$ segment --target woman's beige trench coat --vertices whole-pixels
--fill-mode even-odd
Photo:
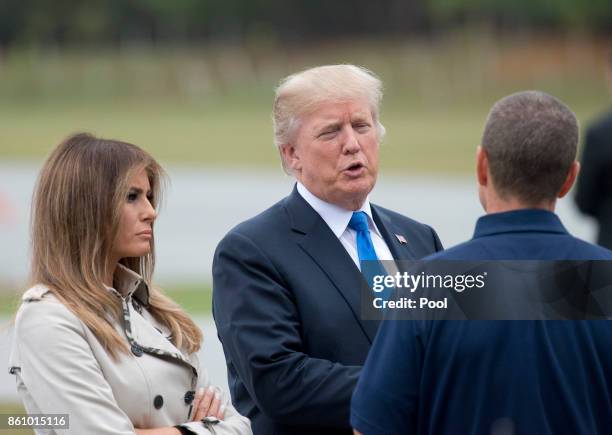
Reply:
[[[200,368],[196,354],[185,355],[167,339],[169,333],[147,312],[148,290],[140,276],[124,267],[115,276],[115,287],[121,287],[124,321],[117,329],[131,346],[130,354],[121,353],[117,362],[113,360],[90,330],[43,286],[35,286],[26,292],[15,320],[14,341],[9,362],[11,372],[16,376],[17,388],[28,414],[69,414],[69,430],[36,430],[41,434],[134,434],[134,428],[150,428],[175,425],[189,422],[194,391],[201,387],[209,387],[206,372]],[[226,405],[224,420],[188,423],[187,428],[197,434],[251,434],[249,419],[239,415],[224,393],[223,398]]]

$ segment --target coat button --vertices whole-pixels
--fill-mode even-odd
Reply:
[[[141,347],[136,344],[133,344],[131,348],[132,353],[137,357],[141,357],[143,355],[143,351]]]
[[[163,405],[163,398],[161,395],[157,395],[154,399],[154,403],[153,401],[154,406],[156,409],[160,409]]]
[[[195,395],[195,391],[187,391],[184,396],[184,400],[185,404],[189,405],[193,402]]]

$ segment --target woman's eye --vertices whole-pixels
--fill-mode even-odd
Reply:
[[[134,202],[138,198],[138,194],[136,193],[131,192],[130,194],[129,192],[127,198],[128,202]]]

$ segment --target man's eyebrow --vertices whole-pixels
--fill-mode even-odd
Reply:
[[[326,121],[328,122],[323,122],[315,127],[315,131],[319,131],[334,127],[337,127],[341,125],[341,122],[337,121]]]
[[[357,121],[363,121],[368,119],[368,117],[367,113],[355,113],[351,118],[351,120],[352,122]]]

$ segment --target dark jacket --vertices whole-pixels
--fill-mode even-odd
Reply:
[[[581,160],[581,169],[578,179],[575,200],[578,207],[582,212],[595,218],[599,226],[597,243],[607,248],[612,248],[612,111],[595,123],[587,130],[585,142]]]
[[[239,225],[228,233],[218,246],[213,262],[213,312],[227,363],[230,390],[233,402],[239,411],[252,419],[254,433],[259,435],[298,434],[350,434],[349,413],[350,399],[369,349],[377,331],[378,322],[361,320],[359,295],[363,278],[350,256],[325,222],[295,190],[292,194],[259,215]],[[395,259],[417,259],[441,249],[441,245],[435,232],[429,227],[381,207],[372,205],[373,218]],[[400,243],[396,233],[405,237],[407,243]]]
[[[367,360],[353,398],[351,419],[355,428],[365,435],[427,435],[440,434],[485,435],[506,433],[547,435],[570,434],[609,434],[612,426],[612,354],[609,350],[612,339],[612,326],[609,320],[576,321],[568,320],[527,320],[505,321],[476,320],[454,321],[403,321],[391,320],[383,323]],[[518,210],[482,216],[479,220],[472,240],[431,256],[426,260],[612,260],[612,252],[571,236],[554,213],[542,210]]]

